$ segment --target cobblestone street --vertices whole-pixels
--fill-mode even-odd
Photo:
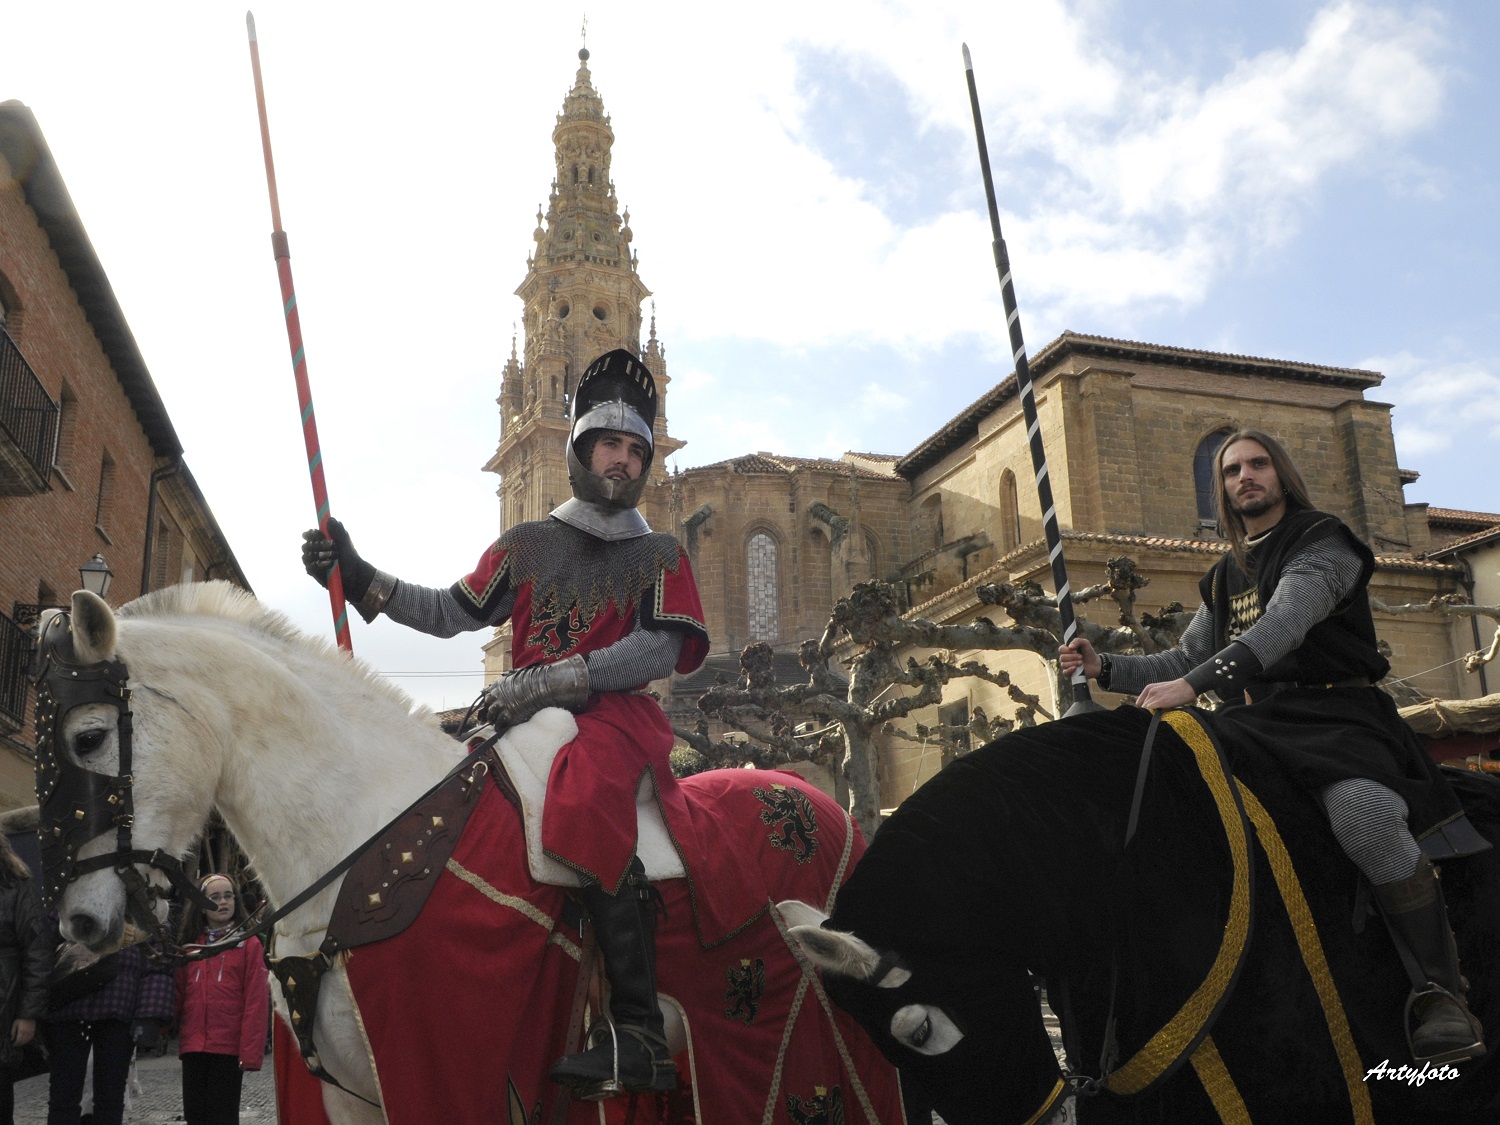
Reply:
[[[167,1125],[183,1121],[180,1082],[180,1065],[174,1050],[161,1057],[151,1056],[138,1060],[127,1098],[125,1121],[128,1125]],[[244,1125],[274,1125],[276,1119],[271,1061],[268,1055],[262,1071],[245,1073],[241,1105],[240,1122]],[[48,1077],[38,1076],[18,1084],[15,1089],[15,1125],[46,1125]]]
[[[149,1056],[138,1060],[127,1097],[126,1125],[172,1125],[183,1121],[180,1084],[180,1066],[174,1046],[163,1057]],[[262,1071],[246,1073],[242,1092],[240,1125],[276,1125],[271,1057],[267,1055]],[[47,1113],[47,1078],[45,1074],[25,1081],[15,1087],[15,1125],[45,1125]],[[1044,1008],[1044,1020],[1061,1059],[1061,1042],[1056,1018],[1048,1008]],[[1070,1125],[1074,1120],[1071,1100],[1048,1125]],[[941,1125],[940,1119],[935,1119],[934,1125]]]

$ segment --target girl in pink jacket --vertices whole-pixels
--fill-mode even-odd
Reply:
[[[261,943],[252,937],[213,957],[184,965],[176,970],[177,1008],[184,1116],[187,1125],[238,1125],[243,1071],[261,1069],[268,1028],[269,994]],[[215,907],[204,916],[199,943],[215,942],[234,927],[239,913],[233,883],[226,875],[208,875],[199,886]]]

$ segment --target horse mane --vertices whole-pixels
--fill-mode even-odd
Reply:
[[[424,705],[418,707],[406,692],[385,678],[374,668],[323,639],[300,631],[283,612],[266,607],[252,594],[224,580],[213,580],[165,587],[143,595],[116,610],[116,617],[123,619],[140,619],[165,617],[214,618],[242,626],[266,638],[299,648],[354,676],[357,680],[418,717],[435,720],[432,710]]]

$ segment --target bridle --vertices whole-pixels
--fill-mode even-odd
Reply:
[[[179,859],[164,852],[136,848],[131,834],[134,826],[131,693],[126,665],[118,659],[81,663],[75,650],[70,613],[61,610],[45,619],[37,646],[37,705],[36,787],[39,806],[39,834],[44,873],[43,898],[48,908],[56,908],[69,884],[94,871],[113,869],[125,887],[129,919],[160,942],[167,942],[167,934],[155,911],[157,902],[177,892],[209,911],[213,906],[186,874]],[[118,774],[110,775],[88,770],[69,759],[58,742],[63,724],[72,709],[91,704],[106,704],[117,709]],[[83,845],[114,828],[116,835],[116,850],[88,858],[78,857]],[[147,881],[137,864],[162,872],[170,885],[170,891]]]
[[[70,613],[60,610],[45,620],[37,651],[37,775],[44,900],[49,909],[57,906],[68,885],[89,872],[112,868],[126,888],[129,917],[153,939],[146,947],[151,958],[179,964],[205,959],[267,931],[347,872],[376,840],[409,810],[404,810],[305,889],[270,914],[258,911],[215,943],[183,945],[175,940],[156,917],[156,902],[180,894],[209,912],[214,906],[187,875],[178,859],[160,850],[135,849],[133,842],[132,716],[126,664],[114,659],[81,664],[74,648]],[[119,773],[113,776],[87,770],[67,758],[56,743],[65,718],[75,707],[99,703],[114,706],[118,712]],[[455,775],[475,764],[497,742],[501,731],[471,743],[471,752],[409,807],[414,807]],[[79,859],[81,846],[113,827],[116,831],[116,851]],[[170,891],[146,881],[136,864],[162,871],[171,886]]]

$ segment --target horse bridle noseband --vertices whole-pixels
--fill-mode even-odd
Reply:
[[[167,936],[156,914],[156,902],[172,893],[148,882],[136,864],[162,871],[173,889],[209,911],[214,907],[186,875],[179,859],[159,850],[137,849],[133,841],[132,717],[127,667],[119,659],[81,663],[75,650],[70,613],[61,610],[45,619],[37,647],[36,775],[44,903],[55,909],[68,885],[89,872],[112,868],[126,888],[129,918],[159,941]],[[117,729],[119,774],[110,775],[88,770],[68,758],[59,742],[61,727],[72,709],[91,704],[108,704],[118,711]],[[82,846],[113,828],[116,833],[116,850],[92,857],[78,858]]]

